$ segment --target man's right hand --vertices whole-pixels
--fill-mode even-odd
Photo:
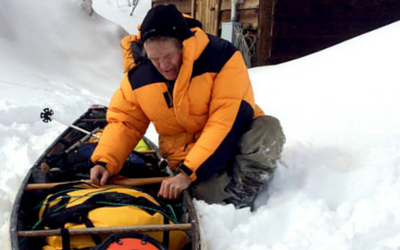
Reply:
[[[101,165],[95,165],[90,171],[90,180],[93,184],[97,185],[101,185],[101,186],[106,184],[108,180],[111,176],[110,172],[103,166]]]

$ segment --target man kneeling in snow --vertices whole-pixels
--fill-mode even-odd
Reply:
[[[112,98],[107,114],[108,124],[91,159],[94,166],[91,170],[91,180],[95,183],[104,185],[110,176],[118,173],[129,154],[145,133],[149,123],[153,123],[159,135],[159,146],[161,155],[167,159],[169,167],[175,172],[175,176],[162,182],[158,196],[168,199],[177,199],[183,190],[189,188],[195,198],[204,200],[209,203],[232,203],[237,207],[249,206],[264,183],[276,169],[276,163],[280,156],[285,139],[279,121],[271,116],[265,116],[261,109],[255,104],[253,92],[247,69],[240,52],[229,42],[205,33],[201,28],[201,23],[189,17],[184,17],[174,5],[161,5],[150,10],[141,25],[139,34],[126,37],[122,42],[125,58],[124,65],[126,74],[122,80],[121,85]],[[142,47],[147,55],[143,56]]]

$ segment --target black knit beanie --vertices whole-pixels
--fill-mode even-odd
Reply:
[[[190,29],[186,21],[181,12],[179,12],[175,5],[171,4],[169,5],[160,5],[150,9],[143,21],[140,28],[141,36],[141,42],[144,43],[148,38],[156,36],[164,36],[177,38],[178,40],[182,41],[192,36],[193,34]]]

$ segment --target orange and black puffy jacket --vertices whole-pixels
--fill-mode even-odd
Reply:
[[[92,157],[94,163],[103,162],[112,175],[118,173],[129,154],[138,142],[144,135],[151,121],[159,135],[159,146],[161,155],[167,159],[170,168],[174,170],[178,164],[181,166],[179,170],[188,176],[193,181],[206,179],[216,173],[234,155],[238,141],[253,119],[263,114],[260,108],[255,104],[253,92],[247,69],[241,54],[231,43],[208,34],[198,27],[193,27],[193,36],[183,41],[183,62],[172,93],[168,90],[168,83],[152,64],[149,60],[140,59],[139,36],[133,35],[124,38],[121,43],[124,53],[124,69],[127,73],[122,80],[119,88],[112,97],[107,114],[108,124]]]

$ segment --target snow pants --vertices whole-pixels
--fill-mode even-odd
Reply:
[[[197,199],[206,201],[208,203],[232,203],[238,208],[247,206],[251,206],[257,194],[261,189],[263,185],[273,174],[277,166],[277,162],[280,158],[285,138],[279,120],[270,116],[262,116],[257,118],[253,121],[249,130],[243,134],[238,144],[237,152],[234,157],[232,162],[223,167],[220,172],[216,174],[206,181],[198,182],[194,182],[190,187],[191,194]]]

